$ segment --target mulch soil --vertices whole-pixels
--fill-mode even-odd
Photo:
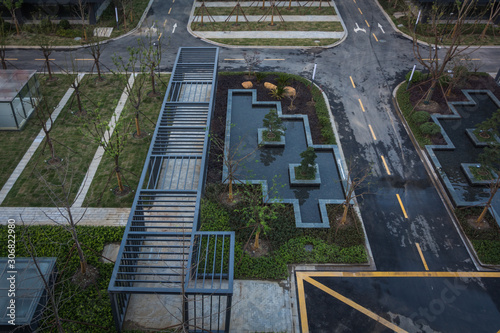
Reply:
[[[447,102],[464,101],[468,101],[462,91],[463,89],[484,90],[491,90],[495,96],[500,99],[500,86],[496,84],[495,80],[490,76],[479,75],[471,74],[466,81],[459,84],[454,87],[448,97],[444,95],[443,90],[446,91],[446,87],[441,88],[438,84],[431,100],[436,103],[435,108],[431,113],[448,114],[452,114]],[[420,82],[409,89],[411,105],[415,106],[423,101],[431,83],[429,80],[424,82]],[[447,144],[440,133],[431,138],[433,144]]]
[[[269,90],[264,87],[264,83],[267,82],[277,85],[276,79],[278,75],[268,75],[259,83],[257,83],[255,77],[243,75],[219,75],[217,85],[217,91],[215,105],[215,111],[211,122],[210,135],[223,140],[225,136],[225,130],[228,94],[228,89],[243,89],[242,83],[246,81],[251,81],[253,85],[253,89],[257,89],[257,101],[266,101],[281,102],[281,105],[283,114],[304,114],[308,115],[313,142],[315,144],[322,144],[323,142],[320,131],[319,122],[311,96],[310,88],[301,82],[291,79],[288,85],[296,89],[297,96],[293,103],[296,109],[289,111],[290,99],[286,97],[282,97],[281,101],[274,98],[269,94]],[[210,150],[208,166],[207,182],[214,183],[222,181],[222,169],[223,165],[222,156],[222,148],[215,144],[212,139]]]

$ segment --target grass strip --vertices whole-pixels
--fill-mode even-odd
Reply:
[[[191,23],[191,29],[194,31],[323,31],[342,32],[343,30],[342,24],[338,22],[280,22],[276,19],[274,25],[270,25],[270,22],[243,22],[236,25],[230,22],[212,22],[203,24],[196,22]]]
[[[287,38],[242,38],[238,39],[234,38],[215,38],[210,40],[218,43],[227,45],[244,46],[323,46],[332,45],[340,39],[321,39]]]
[[[285,8],[279,8],[280,14],[285,17],[288,15],[315,15],[319,16],[328,15],[336,15],[334,7],[323,6],[320,10],[319,7],[307,7],[303,6],[299,7],[293,6],[288,10],[288,6]],[[234,11],[234,18],[237,10],[234,10],[234,7],[208,7],[208,13],[213,16],[228,16]],[[268,13],[269,7],[263,10],[261,7],[242,7],[244,15],[264,15]],[[194,14],[196,16],[201,15],[203,12],[200,7],[196,7]],[[240,11],[239,17],[240,16],[242,22],[243,18]]]
[[[161,108],[164,96],[170,75],[166,74],[161,74],[161,80],[157,87],[158,97],[145,97],[141,106],[142,113],[140,117],[141,131],[145,131],[149,133],[147,137],[140,139],[134,139],[131,134],[126,144],[121,160],[122,175],[124,176],[124,184],[130,187],[132,191],[125,196],[121,197],[114,195],[112,191],[117,184],[116,176],[114,178],[114,162],[112,158],[107,155],[104,155],[92,182],[84,204],[94,207],[131,207],[143,168],[152,137]],[[134,132],[134,111],[128,100],[122,113],[125,122],[131,124],[130,129]],[[150,80],[146,80],[147,89],[144,91],[148,92],[152,90]]]
[[[50,184],[61,184],[61,177],[65,177],[65,181],[70,189],[70,201],[73,200],[87,171],[97,149],[97,145],[84,139],[80,131],[81,124],[84,118],[73,114],[77,109],[75,94],[68,102],[55,122],[50,136],[55,140],[55,150],[58,157],[64,160],[58,168],[49,165],[44,161],[50,158],[50,152],[44,140],[7,196],[2,205],[7,206],[19,206],[46,207],[55,206],[47,192],[47,186],[43,185],[39,178],[40,174]],[[124,89],[118,76],[106,74],[104,82],[97,82],[94,75],[86,75],[81,83],[80,92],[84,108],[100,108],[103,118],[110,119],[113,113],[119,98]],[[51,187],[57,195],[61,195],[61,189]]]
[[[21,131],[0,131],[0,142],[3,142],[0,146],[0,163],[2,167],[0,175],[0,189],[4,185],[40,131],[41,127],[35,114],[33,114]],[[40,94],[44,97],[51,108],[55,108],[70,86],[71,82],[75,79],[76,75],[53,75],[59,79],[51,82],[47,81],[48,76],[38,73],[37,78],[40,84]]]

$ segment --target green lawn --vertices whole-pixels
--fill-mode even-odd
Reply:
[[[122,173],[125,179],[124,184],[129,186],[133,191],[137,188],[140,176],[142,172],[151,140],[151,136],[155,129],[156,123],[161,107],[170,75],[161,75],[161,81],[156,88],[160,93],[158,97],[146,97],[143,102],[141,109],[144,114],[140,116],[141,131],[145,131],[150,134],[146,138],[140,139],[135,139],[130,135],[121,159],[121,163]],[[114,162],[111,157],[105,155],[102,159],[86,198],[86,205],[97,207],[131,207],[136,192],[132,192],[123,197],[118,197],[113,194],[111,190],[118,184],[114,172]],[[135,128],[133,125],[134,120],[132,107],[128,101],[122,114],[127,123],[131,124],[130,129],[132,134]],[[147,87],[146,91],[151,91],[151,82],[146,80]]]
[[[97,145],[84,139],[80,131],[81,125],[85,118],[72,114],[77,111],[76,98],[71,98],[54,124],[54,128],[51,133],[52,138],[56,141],[55,145],[56,155],[64,159],[60,167],[49,166],[45,161],[51,157],[48,146],[45,150],[44,140],[7,196],[2,206],[29,206],[34,207],[55,206],[47,192],[47,186],[43,185],[39,178],[41,175],[49,184],[61,184],[63,177],[66,184],[71,186],[70,201],[75,196],[94,156]],[[123,91],[123,86],[119,78],[114,75],[106,75],[106,81],[96,83],[94,75],[86,75],[83,80],[81,86],[82,103],[85,108],[99,108],[104,118],[110,118]],[[60,188],[51,187],[56,193],[60,193]]]
[[[340,22],[286,22],[282,23],[276,18],[272,27],[269,22],[242,22],[237,25],[233,23],[219,22],[206,23],[202,25],[198,22],[193,22],[190,28],[194,31],[336,31],[340,32],[344,30]]]
[[[0,188],[3,186],[14,170],[39,132],[41,127],[34,113],[22,131],[0,131],[0,161],[2,166],[0,176]],[[75,79],[76,75],[55,75],[59,80],[48,83],[47,76],[38,73],[37,77],[40,83],[40,90],[41,94],[46,100],[50,108],[56,107],[59,102],[70,86],[71,82]]]
[[[336,15],[334,7],[322,6],[322,8],[316,7],[305,7],[307,6],[296,7],[292,6],[290,10],[289,10],[287,5],[286,7],[280,7],[279,11],[282,16],[291,15]],[[236,11],[233,12],[234,6],[233,7],[207,7],[209,14],[213,16],[228,16],[232,13],[232,11],[235,17]],[[269,7],[263,10],[259,5],[255,7],[242,7],[244,15],[265,15],[269,11]],[[198,6],[195,10],[194,15],[200,15],[204,12]],[[240,12],[239,11],[240,21],[244,21]],[[203,13],[206,15],[206,12]]]

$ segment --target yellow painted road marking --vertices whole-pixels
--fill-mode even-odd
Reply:
[[[282,58],[279,58],[275,59],[264,59],[264,61],[283,61],[286,59]]]
[[[396,194],[398,200],[402,210],[405,217],[406,218],[408,218],[408,216],[405,209],[401,199],[399,195],[400,194]]]
[[[377,139],[371,125],[370,124],[368,125],[372,135],[373,138],[376,142]]]
[[[240,58],[233,58],[235,59],[231,58],[226,58],[223,60],[228,61],[241,61],[245,60],[243,58],[239,59]]]
[[[332,277],[355,278],[378,277],[410,278],[420,277],[427,278],[500,278],[500,272],[454,272],[442,271],[438,272],[434,271],[398,271],[392,272],[384,271],[362,271],[356,272],[348,271],[350,272],[330,271],[332,272],[324,271],[311,271],[309,272],[296,272],[297,277],[304,279],[306,277]]]
[[[424,266],[425,270],[427,271],[429,270],[428,266],[424,257],[421,249],[419,243],[415,243],[420,256]]]
[[[366,308],[346,297],[327,287],[313,279],[306,277],[304,280],[332,296],[362,313],[378,322],[379,323],[389,328],[395,332],[399,332],[403,333],[408,331],[402,329]]]
[[[46,59],[33,59],[36,61],[45,61]],[[50,61],[55,61],[55,59],[48,59]]]
[[[386,171],[388,175],[391,175],[391,173],[389,169],[385,159],[383,155],[381,155],[381,158],[385,167]]]
[[[17,58],[5,58],[5,60],[10,61],[15,61],[19,59]]]
[[[438,58],[439,59],[433,59],[423,58],[425,59],[421,59],[425,61],[438,60],[442,60]]]
[[[168,12],[169,15],[171,13],[172,7],[171,7]]]
[[[358,6],[358,9],[361,14],[362,16],[363,14],[360,8]]]
[[[366,25],[369,27],[370,27],[369,22],[368,24],[367,20],[365,20]]]
[[[474,61],[479,61],[482,59],[477,58],[474,58],[470,59],[460,59],[463,61],[467,60]]]
[[[356,3],[356,0],[353,0],[354,3]]]
[[[352,76],[350,76],[350,78],[353,88],[357,88],[356,87],[353,81]]]
[[[374,33],[372,33],[373,36],[378,43],[378,39]]]
[[[88,58],[77,58],[74,60],[79,61],[94,61],[94,59]]]
[[[363,105],[360,98],[359,100],[358,98],[358,100],[363,112],[365,112],[364,106]]]
[[[302,276],[297,273],[297,283],[299,302],[299,307],[300,315],[302,330],[303,333],[309,333],[308,326],[307,313],[305,300],[305,296]]]
[[[158,40],[159,41],[162,36],[162,31],[159,35]]]

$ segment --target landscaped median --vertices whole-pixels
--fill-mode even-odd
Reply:
[[[337,12],[333,1],[312,2],[302,6],[296,2],[287,2],[276,6],[270,2],[244,2],[237,2],[218,1],[203,2],[195,1],[188,28],[196,36],[226,45],[269,46],[324,46],[331,45],[345,36],[344,27],[341,19]]]
[[[498,130],[498,125],[493,118],[496,110],[500,108],[500,89],[491,77],[485,73],[467,73],[461,81],[455,83],[446,77],[441,79],[442,89],[436,88],[431,100],[426,103],[425,98],[431,83],[429,79],[417,72],[416,79],[412,80],[411,87],[407,89],[408,83],[403,81],[396,92],[397,102],[411,135],[430,160],[447,196],[455,207],[455,214],[462,230],[469,240],[480,262],[485,265],[500,265],[500,231],[499,222],[490,214],[491,209],[498,211],[498,201],[494,198],[498,184],[498,157],[495,153],[496,142],[494,133]],[[489,138],[485,143],[477,138],[482,127],[489,128],[484,135]],[[492,163],[485,166],[481,163]],[[484,210],[487,206],[490,211]]]

